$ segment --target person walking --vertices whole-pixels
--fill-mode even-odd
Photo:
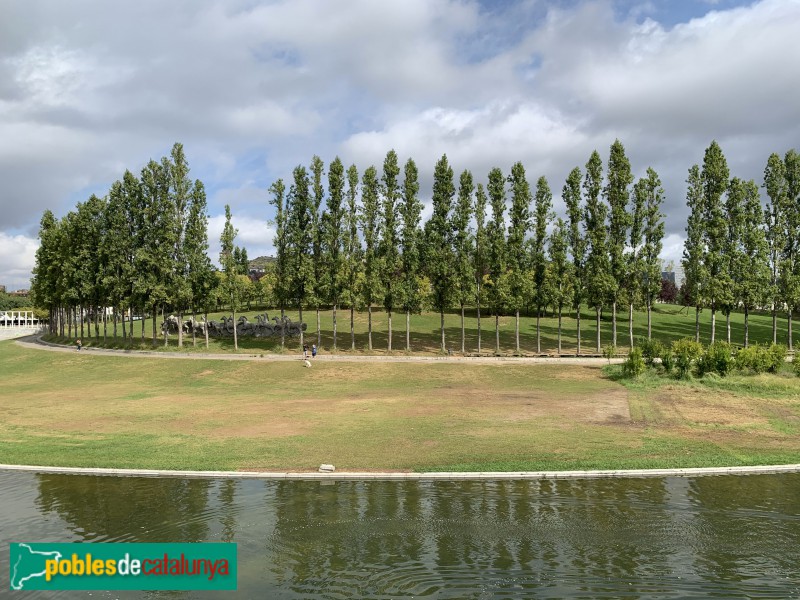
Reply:
[[[77,351],[80,351],[82,347],[82,343],[80,339],[77,339],[76,341]]]
[[[312,358],[315,358],[317,354],[317,348],[316,344],[312,344]]]
[[[305,344],[303,346],[303,358],[306,359],[308,358],[308,346],[309,345]]]

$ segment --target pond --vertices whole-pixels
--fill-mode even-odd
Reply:
[[[4,573],[0,597],[17,595],[8,591],[8,542],[237,542],[239,562],[238,592],[60,592],[59,598],[450,598],[800,598],[800,474],[655,478],[512,481],[348,481],[342,482],[110,477],[0,472],[0,572]],[[53,593],[27,592],[19,598],[55,597]]]

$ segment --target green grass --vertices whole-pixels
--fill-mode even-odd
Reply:
[[[169,360],[40,351],[1,341],[0,350],[0,463],[70,466],[218,470],[314,470],[322,463],[334,463],[339,470],[464,470],[471,471],[601,469],[743,465],[800,462],[800,377],[744,376],[683,382],[648,376],[622,384],[598,367],[506,364],[318,362],[306,370],[296,361]]]
[[[673,305],[657,304],[652,312],[652,336],[666,343],[685,337],[695,338],[695,310]],[[425,312],[411,317],[411,348],[413,353],[431,354],[440,353],[440,317],[438,313]],[[241,353],[294,352],[299,348],[299,338],[286,338],[286,349],[281,350],[279,338],[256,339],[245,337],[238,340]],[[581,349],[583,354],[596,354],[596,320],[594,311],[583,308],[581,320]],[[385,353],[388,341],[388,319],[384,310],[373,308],[373,353]],[[771,315],[764,313],[750,315],[750,342],[768,343],[772,342]],[[520,321],[520,343],[522,355],[536,353],[536,318],[523,314]],[[557,318],[549,314],[540,320],[542,352],[553,354],[557,351]],[[446,345],[454,352],[461,351],[461,334],[460,313],[454,311],[445,314]],[[562,354],[574,354],[576,347],[576,323],[574,313],[564,313],[562,321]],[[500,316],[500,354],[513,354],[515,349],[514,316]],[[349,310],[338,310],[337,352],[351,352]],[[102,324],[99,339],[93,337],[95,331],[84,331],[83,341],[86,346],[98,345],[119,348],[129,347],[121,338],[121,327],[117,327],[118,338],[112,338],[112,327],[109,323],[106,342],[102,342]],[[357,353],[368,353],[368,317],[366,312],[357,312],[354,321]],[[333,352],[333,337],[332,310],[323,310],[320,315],[321,352]],[[494,317],[483,313],[481,321],[482,339],[481,354],[493,354],[495,348]],[[477,323],[475,311],[469,309],[465,323],[465,354],[477,354]],[[405,314],[395,312],[393,316],[393,352],[401,354],[405,352]],[[134,322],[135,349],[151,349],[152,320]],[[623,306],[618,317],[618,351],[625,352],[629,343],[627,308]],[[744,317],[742,313],[732,313],[731,318],[732,343],[742,345],[744,336]],[[308,326],[306,336],[312,343],[317,341],[316,310],[305,310],[302,317]],[[612,337],[611,311],[605,311],[601,321],[601,345],[610,344]],[[638,311],[634,313],[634,337],[647,336],[646,312]],[[233,337],[210,340],[210,352],[233,352]],[[711,312],[705,309],[700,315],[701,341],[709,343]],[[177,335],[172,334],[165,348],[160,336],[154,349],[177,351]],[[182,351],[206,352],[202,338],[193,348],[191,336],[187,336]],[[782,316],[778,322],[778,343],[787,344],[786,318]],[[725,316],[717,313],[717,339],[726,339]],[[251,321],[265,309],[254,308],[240,312]],[[70,337],[50,338],[63,343],[73,343],[79,332]],[[299,313],[288,310],[287,315],[294,321],[299,321]],[[218,312],[208,316],[213,320],[230,313]],[[266,309],[270,317],[278,315],[279,311]],[[146,338],[140,342],[143,325]],[[795,322],[795,328],[800,330],[800,323]]]

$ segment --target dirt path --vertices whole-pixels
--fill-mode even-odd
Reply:
[[[510,356],[492,357],[436,356],[393,356],[365,355],[355,356],[343,354],[320,354],[312,361],[329,362],[390,362],[429,363],[446,362],[480,364],[553,364],[576,365],[599,365],[608,364],[607,359],[599,357],[552,356],[544,357],[514,357]],[[109,349],[85,347],[80,352],[100,356],[122,356],[126,357],[242,361],[299,361],[303,359],[295,355],[263,354],[236,354],[169,352]],[[76,348],[46,342],[39,336],[29,336],[18,339],[15,343],[26,348],[57,352],[76,352]],[[622,358],[611,359],[611,363],[623,363]]]

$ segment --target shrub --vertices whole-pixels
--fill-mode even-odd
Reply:
[[[623,375],[634,378],[639,376],[645,369],[645,364],[642,358],[642,350],[637,347],[630,349],[628,356],[623,365]]]
[[[642,351],[642,356],[646,364],[651,367],[655,365],[655,359],[659,357],[663,352],[664,346],[660,341],[653,339],[639,338],[639,345]]]
[[[793,369],[795,373],[799,378],[800,376],[800,352],[795,352],[793,360]]]
[[[610,364],[611,360],[615,355],[617,350],[616,346],[612,344],[607,344],[609,345],[604,346],[602,350],[603,357],[607,358]]]
[[[767,348],[758,344],[754,344],[742,349],[736,353],[735,360],[736,368],[740,370],[749,370],[755,373],[763,373],[768,370],[770,362],[769,352]]]
[[[771,373],[777,373],[785,361],[787,351],[787,347],[777,344],[772,344],[769,348],[768,353],[769,361],[767,370]]]
[[[667,374],[671,373],[675,365],[675,357],[672,349],[665,346],[661,353],[661,363],[664,369]]]
[[[672,348],[675,358],[675,365],[678,371],[679,377],[687,377],[690,373],[693,363],[698,360],[703,353],[703,345],[689,338],[685,338],[672,343]]]
[[[715,373],[721,376],[725,376],[734,368],[734,359],[732,353],[731,347],[727,342],[717,341],[710,345],[697,363],[698,372],[701,376],[710,373]]]

